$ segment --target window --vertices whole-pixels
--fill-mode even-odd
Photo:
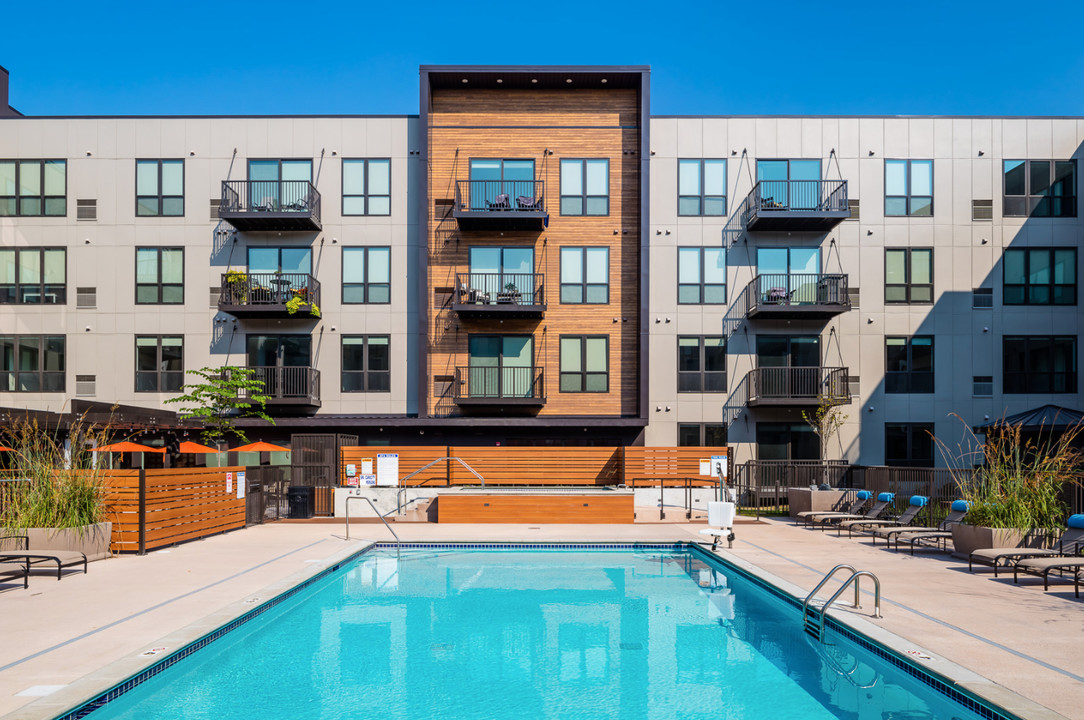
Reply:
[[[678,304],[726,304],[726,256],[723,248],[678,248]]]
[[[534,161],[530,159],[499,159],[471,158],[470,163],[469,195],[467,202],[471,211],[505,211],[521,207],[525,204],[535,207],[539,206],[541,198],[540,186],[535,184]]]
[[[993,376],[973,376],[973,396],[978,397],[991,397],[993,394]]]
[[[342,288],[342,303],[347,304],[390,304],[390,247],[367,247],[365,248],[343,248]]]
[[[933,160],[885,160],[885,216],[933,216],[932,170]]]
[[[0,216],[66,216],[66,160],[0,160]]]
[[[934,446],[933,437],[934,425],[930,423],[885,423],[885,465],[899,467],[932,467],[934,463]]]
[[[934,393],[934,375],[933,336],[916,336],[914,337],[886,337],[886,355],[885,392],[891,394]]]
[[[468,339],[469,362],[465,383],[461,374],[457,371],[460,382],[457,392],[459,397],[483,398],[538,398],[544,396],[540,374],[533,364],[533,340],[532,336],[508,335],[471,335]]]
[[[0,391],[11,392],[65,392],[65,336],[0,336]]]
[[[1075,248],[1055,249],[1006,249],[1003,256],[1004,284],[1003,304],[1008,305],[1076,305],[1076,269],[1077,257]]]
[[[183,336],[136,336],[136,359],[135,392],[179,392],[183,384],[184,373],[183,360]]]
[[[342,164],[342,215],[347,216],[359,216],[364,215],[385,216],[390,215],[390,159],[343,159]]]
[[[726,159],[678,159],[678,216],[724,216],[726,212]]]
[[[1076,217],[1076,161],[1026,160],[1005,160],[1003,164],[1004,172],[1004,194],[1003,215],[1017,217]]]
[[[136,248],[136,304],[184,304],[184,252],[182,248]]]
[[[885,303],[920,304],[932,303],[933,293],[933,249],[885,249]]]
[[[678,337],[678,392],[726,392],[726,346],[724,337]]]
[[[184,216],[184,160],[136,160],[136,216]]]
[[[384,335],[372,336],[342,336],[342,392],[390,392],[390,336]]]
[[[560,302],[567,304],[607,304],[609,300],[608,285],[609,263],[609,248],[562,248],[560,255]]]
[[[1006,336],[1003,340],[1003,392],[1007,394],[1042,393],[1060,394],[1077,392],[1076,338],[1071,336]]]
[[[821,161],[817,159],[774,159],[757,161],[757,179],[760,190],[760,198],[767,208],[797,211],[817,211],[823,207],[823,190],[821,178]]]
[[[609,214],[609,159],[562,159],[560,166],[561,189],[560,202],[561,215],[576,216],[584,215],[593,216],[605,216]]]
[[[0,304],[66,304],[66,248],[21,248],[17,249],[0,249]]]
[[[608,373],[609,365],[607,336],[561,336],[560,341],[560,392],[608,392]]]
[[[249,199],[250,207],[254,209],[277,211],[312,211],[312,160],[265,159],[267,160],[248,160]]]
[[[830,291],[822,282],[820,249],[807,247],[767,248],[757,248],[757,301],[761,303],[797,305],[815,304],[822,300],[835,300],[839,293]]]
[[[535,293],[536,289],[534,270],[534,249],[530,247],[470,247],[469,252],[470,273],[466,277],[467,285],[465,289],[467,302],[487,304],[510,303],[520,305],[532,305],[536,303]]]
[[[678,428],[678,446],[685,447],[724,447],[727,443],[727,428],[725,424],[696,423],[679,423]]]
[[[757,460],[819,460],[821,453],[820,441],[809,425],[805,423],[767,422],[757,422],[756,426]]]

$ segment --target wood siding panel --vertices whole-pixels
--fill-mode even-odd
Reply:
[[[597,495],[562,495],[558,496],[536,495],[466,495],[444,494],[437,501],[437,523],[552,523],[609,524],[634,522],[634,499],[631,493],[609,497]]]

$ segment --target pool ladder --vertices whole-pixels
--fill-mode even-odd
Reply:
[[[880,611],[880,586],[879,579],[870,571],[859,571],[849,564],[840,564],[828,572],[804,600],[802,608],[802,617],[804,630],[816,640],[823,642],[825,615],[828,609],[853,582],[854,588],[854,608],[860,609],[860,593],[859,582],[861,577],[871,577],[875,585],[874,601],[875,605],[872,617],[877,618],[882,617]],[[814,604],[816,593],[833,577],[841,570],[847,570],[852,573],[835,592],[820,607]]]

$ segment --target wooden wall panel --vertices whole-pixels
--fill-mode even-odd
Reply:
[[[374,473],[378,453],[399,453],[400,479],[439,458],[448,456],[448,446],[348,446],[342,448],[340,479],[342,485],[347,485],[346,465],[351,463],[357,465],[360,474],[361,458],[371,458],[374,464]],[[448,462],[441,462],[404,483],[409,486],[444,486],[448,484],[449,477]]]
[[[594,494],[581,495],[501,495],[497,493],[477,495],[460,495],[452,493],[441,495],[437,501],[437,523],[544,523],[609,524],[634,522],[634,496],[630,493],[610,496]]]

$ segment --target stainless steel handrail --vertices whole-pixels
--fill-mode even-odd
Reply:
[[[402,496],[408,488],[402,485],[403,482],[440,462],[454,460],[458,462],[476,477],[479,479],[482,488],[485,489],[485,481],[483,477],[460,458],[453,456],[439,458],[412,472],[400,480],[400,488],[397,493],[397,506],[396,513],[400,515],[403,505],[402,500]],[[420,485],[414,487],[421,487]]]
[[[852,573],[819,609],[815,608],[817,620],[816,637],[820,641],[823,637],[826,612],[829,608],[852,583],[854,584],[854,608],[860,609],[860,577],[869,577],[873,579],[875,586],[874,597],[875,605],[872,617],[881,619],[880,608],[880,583],[876,575],[869,571],[857,571],[851,566],[847,564],[841,564],[834,567],[809,594],[803,603],[803,626],[808,627],[808,609],[814,598],[817,591],[825,585],[840,569],[849,569]]]
[[[369,497],[357,495],[359,496],[347,496],[345,503],[345,513],[346,539],[349,540],[349,521],[350,517],[349,512],[349,502],[352,500],[363,500],[367,502],[374,511],[374,512],[393,536],[396,542],[397,556],[399,556],[401,540],[397,534],[376,507]]]

